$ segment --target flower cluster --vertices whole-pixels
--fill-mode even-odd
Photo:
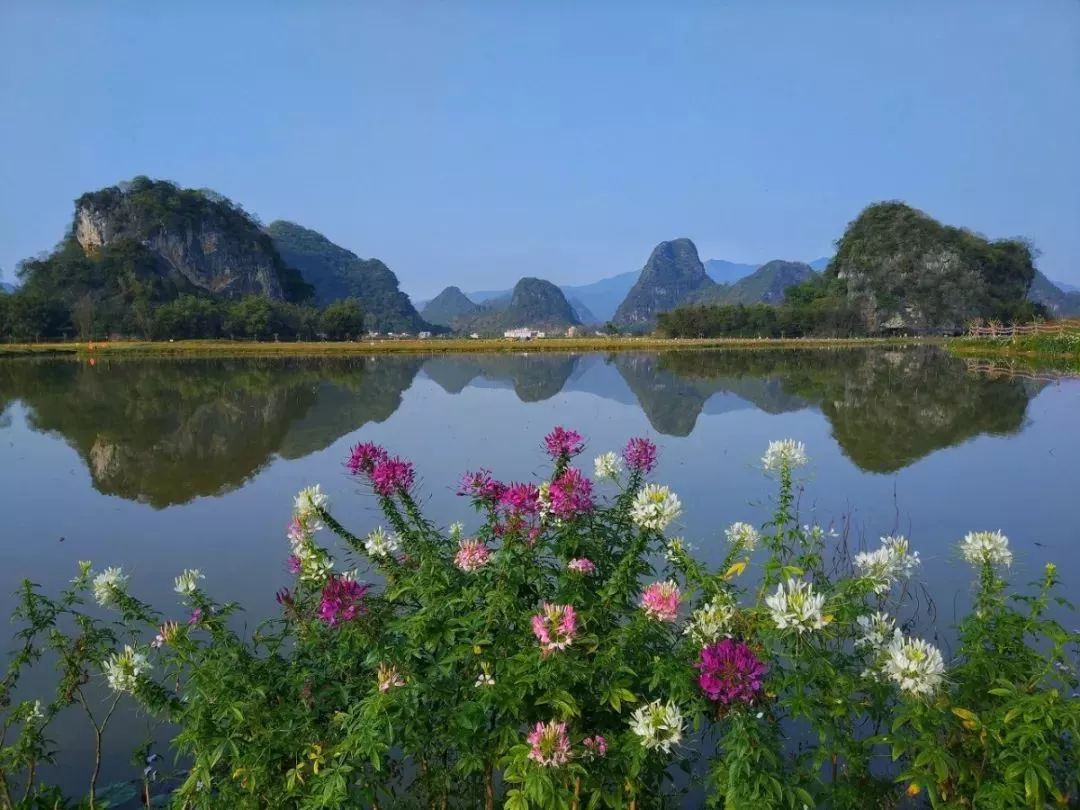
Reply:
[[[584,443],[581,435],[576,431],[557,426],[544,439],[545,447],[548,454],[553,460],[566,459],[578,454],[584,449]]]
[[[395,665],[388,665],[384,663],[380,663],[377,670],[377,683],[379,692],[386,692],[391,689],[401,687],[405,685],[405,680],[403,675],[399,671]]]
[[[400,549],[400,539],[398,535],[392,532],[388,533],[380,526],[368,534],[364,541],[364,547],[367,554],[371,557],[377,559],[391,559]]]
[[[735,605],[731,599],[720,596],[712,600],[701,608],[694,610],[691,614],[691,619],[683,632],[690,636],[697,645],[702,646],[716,642],[730,634],[732,621],[736,613]]]
[[[874,592],[879,595],[887,593],[895,582],[908,579],[920,563],[918,552],[911,553],[909,541],[904,536],[890,536],[881,538],[882,546],[871,552],[861,552],[854,557],[854,565],[860,576],[869,581]]]
[[[463,477],[457,493],[458,495],[469,496],[493,504],[498,501],[506,489],[505,485],[493,478],[490,471],[485,469],[474,471],[466,472]]]
[[[454,560],[455,566],[462,571],[468,573],[476,571],[488,564],[490,560],[491,552],[482,541],[473,539],[464,539],[460,541],[458,550],[455,555]]]
[[[317,486],[303,490],[296,496],[293,517],[288,526],[287,533],[291,548],[288,564],[290,572],[299,575],[304,582],[321,583],[330,575],[333,564],[325,550],[317,546],[313,541],[313,533],[322,528],[322,523],[318,515],[317,509],[326,507],[327,501],[326,497]]]
[[[725,705],[736,703],[751,703],[761,691],[766,668],[747,644],[728,639],[702,648],[697,666],[700,671],[698,682],[701,689],[710,700]]]
[[[980,565],[987,564],[1009,568],[1012,561],[1012,554],[1008,547],[1009,542],[1007,537],[999,531],[981,531],[967,534],[961,543],[961,551],[966,561],[974,565]]]
[[[631,717],[630,728],[641,740],[642,745],[648,750],[661,750],[665,753],[670,753],[672,748],[682,740],[684,724],[682,715],[677,705],[670,701],[665,702],[658,700],[637,708]]]
[[[868,615],[859,616],[856,621],[860,629],[860,636],[855,641],[855,646],[868,648],[874,651],[881,651],[892,636],[895,629],[895,623],[892,617],[882,612],[876,612]]]
[[[355,475],[360,473],[371,474],[375,466],[388,458],[388,453],[383,447],[371,442],[357,444],[352,450],[346,465],[350,472]]]
[[[596,567],[592,561],[586,558],[576,558],[568,561],[567,566],[567,570],[574,573],[585,575],[591,575],[595,573]]]
[[[551,721],[546,723],[538,722],[526,738],[531,747],[527,757],[543,767],[560,767],[567,764],[571,757],[571,747],[565,723]]]
[[[630,439],[623,452],[623,458],[631,471],[638,474],[647,474],[655,468],[657,460],[657,446],[651,441],[640,436]]]
[[[117,596],[125,593],[128,578],[119,567],[109,567],[94,577],[92,581],[92,588],[95,601],[102,607],[114,607],[117,603]]]
[[[577,619],[575,611],[572,605],[557,605],[544,602],[540,613],[532,616],[532,631],[540,643],[542,653],[545,657],[555,651],[562,651],[571,645],[576,634],[577,624]]]
[[[318,512],[326,510],[329,504],[329,498],[321,490],[320,485],[316,485],[301,490],[297,495],[294,502],[294,517],[301,530],[312,533],[323,528]]]
[[[736,522],[725,530],[725,534],[728,541],[732,546],[742,551],[749,552],[753,551],[756,547],[760,539],[760,535],[754,526],[743,522]]]
[[[112,655],[103,664],[104,672],[109,685],[114,691],[134,693],[139,677],[150,670],[151,666],[145,654],[126,644],[122,652]]]
[[[822,614],[826,596],[819,594],[815,594],[811,583],[801,581],[790,577],[787,582],[778,585],[776,592],[765,599],[772,618],[778,629],[792,629],[799,633],[824,627],[830,618]]]
[[[666,486],[651,484],[647,484],[639,490],[635,497],[631,507],[630,515],[633,522],[641,528],[658,532],[662,532],[667,526],[681,514],[681,504],[677,496]]]
[[[552,482],[547,492],[548,502],[551,514],[559,520],[570,520],[591,510],[594,506],[591,496],[592,482],[579,471],[573,468],[568,468],[557,478]]]
[[[195,592],[198,586],[198,581],[206,578],[198,569],[185,569],[182,573],[175,578],[174,585],[175,592],[184,596],[188,596]]]
[[[588,757],[605,758],[607,751],[607,742],[604,736],[598,735],[583,738],[582,744]]]
[[[789,472],[809,463],[804,444],[791,439],[770,442],[762,459],[762,463],[765,470],[774,472],[785,471]]]
[[[600,480],[606,480],[617,481],[623,470],[623,461],[615,452],[606,452],[596,457],[594,461],[594,473],[596,478]]]
[[[912,695],[932,695],[942,682],[945,669],[943,659],[939,650],[923,640],[906,638],[898,630],[885,651],[883,669],[886,675],[896,683],[902,691]]]
[[[344,576],[331,576],[326,582],[322,590],[320,606],[318,612],[319,618],[329,626],[334,627],[341,623],[350,621],[365,612],[364,597],[370,586]]]
[[[681,595],[678,585],[672,580],[662,582],[652,583],[643,590],[640,605],[649,618],[665,622],[674,622],[677,618]]]
[[[370,475],[372,487],[379,496],[388,497],[401,493],[407,493],[413,486],[415,473],[412,463],[398,457],[388,457],[376,463]]]

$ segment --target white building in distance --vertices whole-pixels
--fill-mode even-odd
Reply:
[[[526,340],[536,338],[545,338],[546,332],[534,330],[526,327],[511,329],[504,331],[504,338],[522,340]]]

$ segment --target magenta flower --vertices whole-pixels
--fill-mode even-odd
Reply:
[[[371,473],[372,486],[379,495],[389,497],[395,494],[407,492],[412,487],[414,480],[414,471],[412,463],[397,457],[383,459],[376,463]]]
[[[364,597],[370,586],[342,577],[332,577],[325,584],[322,592],[319,616],[328,626],[333,627],[342,622],[350,621],[365,612]]]
[[[504,488],[499,497],[499,504],[508,514],[517,516],[534,515],[538,513],[540,509],[539,489],[534,485],[526,483],[514,483]]]
[[[572,572],[584,575],[590,575],[596,572],[596,566],[592,561],[586,558],[575,558],[567,562],[567,569]]]
[[[648,616],[653,619],[666,622],[674,622],[677,617],[681,594],[677,585],[673,580],[649,584],[643,591],[640,604]]]
[[[542,654],[545,658],[556,650],[561,651],[571,645],[576,632],[576,614],[572,605],[557,605],[543,602],[541,613],[532,616],[532,630],[540,643]]]
[[[638,437],[630,439],[623,452],[623,457],[629,469],[633,472],[644,474],[652,471],[656,465],[657,457],[657,447],[653,442],[645,438]]]
[[[475,471],[465,472],[457,493],[459,495],[467,495],[477,499],[494,502],[499,500],[506,488],[504,484],[493,479],[489,470],[482,469]]]
[[[592,482],[576,469],[568,467],[550,486],[549,495],[551,512],[555,517],[565,520],[569,520],[592,509],[593,503],[591,498]]]
[[[202,608],[195,608],[191,614],[188,620],[188,625],[193,626],[197,625],[201,621],[203,614]]]
[[[377,464],[388,459],[388,452],[382,447],[372,442],[358,443],[352,450],[346,465],[352,474],[364,473],[371,474]]]
[[[583,451],[584,445],[582,437],[578,432],[557,426],[544,439],[546,450],[552,459],[569,458]]]
[[[566,723],[551,721],[547,723],[538,722],[526,738],[531,747],[528,757],[543,767],[561,767],[570,761],[571,755],[569,738],[566,732]]]
[[[607,747],[606,739],[599,734],[594,737],[587,737],[582,741],[588,755],[599,758],[606,757]]]
[[[473,539],[466,539],[460,541],[458,550],[454,559],[455,566],[464,572],[473,572],[487,565],[490,560],[490,551],[481,541]]]
[[[751,703],[761,691],[766,668],[747,644],[725,639],[717,643],[711,644],[702,649],[697,667],[701,671],[697,683],[709,699],[724,705],[736,703]]]

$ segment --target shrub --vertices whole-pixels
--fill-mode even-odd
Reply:
[[[1033,595],[1009,596],[1004,576],[1012,557],[1001,533],[972,533],[960,547],[979,575],[975,610],[959,625],[960,647],[953,660],[911,634],[911,585],[920,560],[904,537],[884,537],[879,548],[860,553],[838,574],[828,529],[801,525],[794,505],[806,449],[793,440],[771,443],[761,462],[778,486],[774,516],[761,528],[738,522],[727,528],[725,559],[715,571],[695,559],[682,539],[666,536],[683,506],[668,488],[651,482],[657,448],[642,438],[596,459],[594,483],[574,465],[585,444],[576,432],[557,428],[546,439],[552,474],[542,484],[499,482],[485,469],[466,474],[459,489],[478,512],[477,528],[437,527],[417,505],[413,464],[371,443],[356,446],[346,467],[376,494],[387,525],[361,538],[336,521],[318,485],[298,493],[288,531],[294,584],[277,595],[283,612],[248,636],[235,629],[238,605],[212,599],[198,571],[184,571],[175,582],[187,615],[167,621],[131,594],[123,571],[83,566],[70,589],[54,600],[27,582],[19,611],[23,644],[3,685],[4,729],[16,735],[0,756],[0,806],[54,802],[56,792],[35,782],[37,765],[53,758],[46,729],[57,713],[76,703],[91,713],[98,742],[108,719],[89,696],[87,681],[103,674],[116,696],[130,692],[144,709],[179,728],[173,743],[186,769],[169,788],[178,808],[352,806],[634,808],[673,806],[701,785],[711,805],[728,808],[891,807],[917,795],[940,807],[1065,807],[1078,796],[1080,701],[1075,700],[1077,634],[1065,631],[1050,615],[1057,573],[1049,566]],[[59,656],[61,678],[48,706],[8,700],[21,673],[49,647]],[[84,607],[92,599],[118,616],[105,623]],[[324,534],[338,537],[344,548],[318,542]]]

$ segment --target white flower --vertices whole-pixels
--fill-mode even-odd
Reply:
[[[28,702],[22,705],[26,706],[25,722],[28,725],[33,725],[39,723],[44,719],[44,711],[40,700],[35,700],[32,704]]]
[[[195,591],[197,587],[198,580],[206,578],[198,569],[185,569],[180,575],[175,578],[174,589],[176,593],[183,595],[189,595]]]
[[[882,612],[875,613],[857,617],[857,623],[861,631],[860,637],[855,640],[855,647],[867,647],[875,651],[881,650],[892,636],[895,625],[893,618]]]
[[[887,649],[883,668],[886,675],[900,686],[900,690],[917,695],[931,695],[942,682],[945,669],[940,651],[923,640],[905,638],[898,629]]]
[[[727,540],[734,546],[744,551],[753,551],[759,541],[760,537],[759,533],[752,525],[741,522],[735,522],[725,532]]]
[[[961,550],[964,557],[968,562],[974,565],[981,565],[985,563],[1007,567],[1011,566],[1012,554],[1008,547],[1008,538],[999,531],[981,531],[967,534],[961,543]]]
[[[830,620],[821,613],[825,602],[825,595],[814,593],[812,584],[791,578],[779,585],[776,592],[765,600],[774,622],[779,629],[793,628],[800,634],[805,631],[822,628]]]
[[[101,607],[110,607],[116,604],[116,592],[124,592],[127,584],[128,578],[119,567],[109,567],[94,577],[92,583],[93,594],[96,601]]]
[[[294,514],[298,521],[311,531],[316,531],[323,527],[318,515],[318,510],[324,510],[328,507],[329,501],[328,496],[321,492],[320,485],[316,485],[301,490],[296,496],[294,502]]]
[[[911,553],[909,541],[902,536],[881,537],[882,547],[871,552],[861,552],[854,557],[854,564],[861,576],[871,582],[874,593],[879,594],[887,593],[895,581],[908,578],[920,563],[918,552]]]
[[[635,496],[630,512],[631,519],[639,527],[661,532],[675,519],[681,514],[681,504],[678,498],[668,487],[654,484],[646,484]]]
[[[731,624],[736,612],[734,605],[729,598],[721,596],[712,600],[703,607],[692,612],[690,621],[684,630],[684,634],[689,635],[697,645],[703,647],[709,644],[715,643],[722,638],[730,637]]]
[[[485,672],[481,672],[476,679],[474,686],[478,688],[495,685],[495,680],[493,676]]]
[[[594,464],[595,478],[602,480],[606,480],[617,481],[624,468],[622,459],[618,454],[609,451],[596,457]]]
[[[808,463],[804,444],[793,439],[782,440],[770,442],[765,454],[762,458],[762,464],[767,471],[793,470]]]
[[[112,655],[104,664],[104,671],[110,687],[116,691],[123,692],[133,692],[139,676],[152,669],[145,654],[126,644],[122,653]]]
[[[459,542],[464,535],[465,528],[463,523],[459,522],[454,522],[449,527],[449,536],[452,541],[456,543]]]
[[[396,533],[386,533],[381,526],[369,534],[364,542],[365,549],[369,556],[376,558],[387,558],[398,552],[400,548],[400,540]]]
[[[658,749],[670,754],[672,747],[681,742],[683,731],[683,719],[679,709],[672,701],[662,702],[658,700],[638,708],[633,714],[630,723],[631,730],[641,738],[642,744],[646,749]]]

